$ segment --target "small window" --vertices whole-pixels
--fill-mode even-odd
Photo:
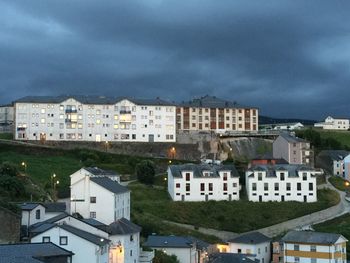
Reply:
[[[41,217],[40,213],[40,209],[36,210],[36,219],[40,219],[40,215]]]
[[[312,252],[316,252],[316,246],[315,245],[311,245],[310,248],[311,253]]]
[[[130,235],[130,241],[133,241],[134,239],[133,235]]]
[[[186,173],[186,181],[190,181],[190,173]]]
[[[299,245],[295,244],[294,247],[294,251],[299,251]]]
[[[50,237],[48,236],[43,236],[42,238],[42,242],[45,243],[49,243],[50,241]]]
[[[60,245],[67,245],[68,243],[68,237],[66,236],[60,236]]]
[[[96,197],[90,197],[90,203],[96,203]]]
[[[90,218],[96,218],[96,212],[90,212]]]
[[[176,183],[176,188],[180,188],[180,183]]]

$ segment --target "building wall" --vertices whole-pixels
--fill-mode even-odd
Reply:
[[[39,140],[62,141],[129,141],[146,142],[150,141],[159,142],[172,142],[176,141],[175,113],[177,107],[173,106],[163,106],[137,105],[125,99],[113,105],[97,105],[83,104],[72,98],[58,104],[40,103],[15,103],[15,121],[16,125],[15,138],[18,140]]]
[[[273,143],[273,158],[277,159],[281,159],[281,158],[285,160],[289,163],[290,163],[290,157],[289,152],[290,154],[289,146],[288,142],[281,136],[278,136],[276,140]]]
[[[270,263],[271,255],[270,242],[268,242],[257,244],[249,244],[233,243],[229,242],[229,252],[232,253],[252,254],[256,255],[255,259],[258,259],[260,263]],[[240,253],[239,251],[240,248]]]
[[[258,130],[258,109],[230,108],[209,108],[187,107],[177,107],[177,130],[200,131],[200,130],[207,131],[223,132],[227,131],[254,131]]]
[[[317,123],[313,126],[318,127],[328,130],[348,130],[350,127],[349,123],[349,119],[336,119],[331,117],[327,117],[323,123]]]
[[[46,220],[45,215],[45,207],[41,206],[43,205],[38,205],[36,208],[30,211],[22,211],[22,214],[21,225],[24,225],[28,227],[36,223]],[[36,217],[36,211],[39,210],[40,212],[40,217],[38,220]]]
[[[0,244],[15,243],[20,241],[20,231],[21,217],[13,212],[1,207],[0,208],[0,221],[2,225],[0,233]]]
[[[120,263],[120,260],[119,261],[117,260],[122,258],[124,263],[134,263],[139,261],[140,251],[140,233],[133,233],[135,234],[119,235],[113,235],[108,238],[112,241],[112,242],[110,250],[111,250],[110,255],[110,259],[112,259],[110,263]],[[118,247],[119,244],[121,244],[121,247]],[[122,248],[122,250],[119,249]]]
[[[350,180],[350,155],[349,155],[345,157],[344,160],[344,177],[346,180]]]
[[[288,177],[288,172],[277,171],[277,177],[266,177],[266,171],[256,171],[252,172],[248,171],[246,174],[246,188],[249,201],[259,202],[260,200],[264,202],[271,201],[295,201],[304,202],[306,197],[307,202],[317,202],[317,190],[316,177],[312,176],[311,171],[299,171],[299,177]],[[281,173],[285,173],[285,180],[281,181]],[[300,191],[297,190],[297,184],[300,183],[301,187]],[[306,180],[303,180],[303,173],[307,174],[306,175]],[[290,185],[290,190],[287,190],[287,186],[288,182]],[[278,190],[275,190],[275,184],[278,184]],[[312,190],[309,190],[309,184],[312,184]],[[258,179],[260,172],[262,176],[260,181],[259,178]],[[254,183],[256,186],[256,191],[253,190]],[[266,183],[269,189],[265,190],[265,185]],[[252,174],[254,174],[254,177],[248,177]]]
[[[72,257],[72,262],[97,263],[108,263],[108,249],[106,245],[102,252],[99,246],[89,242],[84,239],[74,235],[69,232],[62,229],[58,227],[55,227],[43,233],[36,236],[31,239],[31,243],[42,242],[44,236],[49,236],[51,242],[65,249],[73,252],[74,254]],[[60,245],[60,236],[68,236],[68,245]]]
[[[198,178],[193,176],[193,171],[182,172],[182,178],[173,177],[170,169],[168,169],[168,190],[170,195],[174,201],[197,201],[220,200],[239,200],[239,190],[240,192],[239,177],[231,177],[229,170],[228,172],[220,171],[220,177],[202,177]],[[190,179],[188,182],[186,179],[186,173],[190,173]],[[224,173],[227,173],[227,181],[224,180]],[[201,184],[204,184],[204,191],[201,190]],[[212,191],[209,190],[209,184],[212,184]],[[226,184],[227,189],[228,190],[224,191],[224,184]],[[187,184],[189,184],[190,188],[187,192]],[[180,187],[176,187],[179,183]]]
[[[124,217],[130,221],[130,192],[115,194],[96,184],[90,180],[90,177],[84,169],[82,169],[71,175],[71,213],[79,212],[84,218],[90,218],[92,212],[96,212],[96,220],[106,224],[109,224],[120,218]],[[90,203],[90,197],[96,197],[96,203]]]
[[[341,176],[341,177],[345,178],[344,160],[340,160],[338,161],[334,160],[333,163],[332,170],[332,174],[335,175]]]
[[[311,258],[316,258],[317,262],[324,263],[328,262],[335,263],[335,262],[342,263],[346,263],[346,242],[342,242],[344,243],[339,243],[328,246],[327,245],[309,244],[299,244],[299,250],[295,250],[295,244],[287,243],[284,244],[284,262],[296,262],[296,257],[298,257],[301,263],[309,263],[311,260]],[[311,252],[311,245],[316,245],[316,252]],[[339,261],[335,261],[336,258]]]

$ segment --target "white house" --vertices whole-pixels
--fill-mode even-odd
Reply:
[[[246,171],[246,189],[249,201],[261,202],[274,201],[288,201],[311,202],[317,202],[317,191],[316,178],[314,174],[314,169],[307,166],[291,164],[284,165],[280,164],[276,165],[260,165],[252,167]]]
[[[73,252],[72,260],[73,262],[100,263],[107,263],[109,259],[109,246],[110,240],[102,236],[99,236],[69,225],[65,224],[52,224],[51,227],[31,238],[31,243],[42,242],[51,242],[65,249]]]
[[[233,253],[244,254],[252,258],[259,260],[258,262],[263,263],[269,263],[271,259],[271,249],[270,245],[271,239],[264,235],[259,232],[252,232],[250,233],[244,234],[232,239],[227,241],[229,249],[228,253]]]
[[[344,159],[348,154],[349,156],[350,152],[343,150],[323,150],[318,154],[316,162],[317,166],[322,168],[326,170],[332,174],[332,175],[336,175],[344,178],[345,179],[349,179],[349,177],[346,178],[345,175]]]
[[[345,156],[343,160],[344,166],[344,173],[343,178],[347,180],[350,180],[350,154],[346,156]]]
[[[106,142],[120,141],[143,142],[172,142],[176,141],[176,106],[172,103],[157,98],[153,99],[117,98],[112,97],[94,96],[59,96],[53,97],[45,96],[32,96],[19,99],[14,102],[15,114],[15,139],[20,140],[63,141],[87,141]]]
[[[93,218],[105,224],[109,224],[123,217],[129,220],[130,218],[130,192],[127,187],[125,187],[119,184],[119,177],[115,172],[107,171],[97,168],[91,168],[83,168],[71,175],[71,213],[78,213],[85,218]]]
[[[350,127],[349,123],[349,119],[343,118],[334,118],[330,116],[328,116],[325,120],[324,122],[315,123],[314,126],[315,127],[316,127],[329,130],[348,130]]]
[[[316,263],[347,263],[346,252],[346,244],[348,240],[339,234],[328,233],[324,233],[309,231],[291,231],[286,234],[282,239],[284,252],[284,262]]]
[[[160,236],[152,235],[148,236],[147,240],[144,244],[144,246],[157,250],[161,250],[168,255],[175,255],[180,263],[200,263],[199,256],[196,248],[196,244],[186,237],[178,236]]]
[[[168,191],[171,197],[175,201],[197,201],[220,200],[239,200],[239,193],[240,189],[239,180],[239,175],[234,165],[211,165],[201,163],[203,164],[194,164],[172,165],[168,167]]]
[[[301,129],[305,126],[301,123],[299,122],[295,122],[293,123],[286,123],[270,124],[264,125],[270,127],[272,128],[270,129],[279,130],[296,130]]]
[[[45,220],[45,209],[46,209],[44,205],[40,203],[24,203],[20,205],[22,217],[21,221],[21,225],[26,227],[27,228],[32,225]]]

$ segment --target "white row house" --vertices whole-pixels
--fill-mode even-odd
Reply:
[[[103,223],[108,224],[122,218],[130,219],[130,191],[127,187],[123,186],[119,183],[120,179],[116,172],[103,170],[95,167],[87,167],[79,170],[71,175],[71,213],[78,213],[85,218],[90,218],[95,219]]]
[[[315,123],[314,126],[314,127],[321,128],[327,130],[348,130],[350,127],[348,118],[334,118],[330,116],[328,116],[325,120],[324,122]]]
[[[239,175],[234,165],[220,165],[198,164],[186,164],[182,165],[172,165],[168,167],[168,191],[171,197],[175,201],[197,201],[220,200],[239,200],[239,193],[240,189],[239,180]]]
[[[20,140],[63,141],[85,141],[108,142],[120,141],[143,142],[172,142],[176,141],[176,106],[173,104],[158,98],[154,99],[116,98],[111,97],[93,96],[59,96],[55,97],[33,96],[19,99],[14,102],[15,120],[15,139]]]
[[[246,171],[246,189],[249,201],[261,202],[274,201],[288,201],[311,202],[317,202],[317,189],[315,173],[315,169],[302,165],[289,164],[283,165],[278,165],[260,165],[252,167]]]

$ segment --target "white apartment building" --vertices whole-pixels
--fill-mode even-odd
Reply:
[[[339,234],[315,232],[311,231],[291,231],[286,234],[282,239],[284,252],[284,262],[307,263],[347,263],[346,254],[346,243],[348,240]]]
[[[172,142],[176,141],[176,127],[175,122],[176,106],[173,104],[158,98],[154,99],[115,98],[84,96],[38,97],[25,97],[14,102],[15,116],[15,139],[20,140],[65,141],[90,141],[103,142],[124,141],[147,142]]]
[[[239,200],[239,193],[240,189],[239,180],[239,175],[234,165],[220,165],[198,164],[185,164],[181,165],[172,165],[168,167],[168,191],[171,197],[175,201],[197,201],[220,200]]]
[[[82,168],[70,176],[71,180],[71,213],[79,213],[85,218],[93,218],[105,224],[109,224],[121,218],[125,218],[130,220],[130,190],[126,187],[119,184],[119,176],[113,172],[104,170],[94,167],[87,168]]]
[[[176,110],[176,123],[178,131],[211,131],[221,133],[235,131],[258,131],[258,109],[253,107],[246,107],[233,102],[228,101],[209,95],[187,102],[180,103]]]
[[[234,238],[227,241],[228,245],[228,252],[238,254],[246,254],[250,258],[258,260],[258,262],[263,263],[271,263],[271,239],[264,235],[259,232],[251,232],[249,233],[240,235]]]
[[[316,178],[314,174],[314,169],[303,165],[279,164],[274,165],[260,165],[252,167],[246,171],[246,189],[249,201],[259,202],[276,201],[288,201],[311,202],[317,202],[317,189]]]
[[[324,122],[315,123],[314,126],[315,127],[316,127],[328,130],[348,130],[350,127],[349,123],[349,119],[343,118],[334,118],[330,116],[328,116],[325,120]]]

